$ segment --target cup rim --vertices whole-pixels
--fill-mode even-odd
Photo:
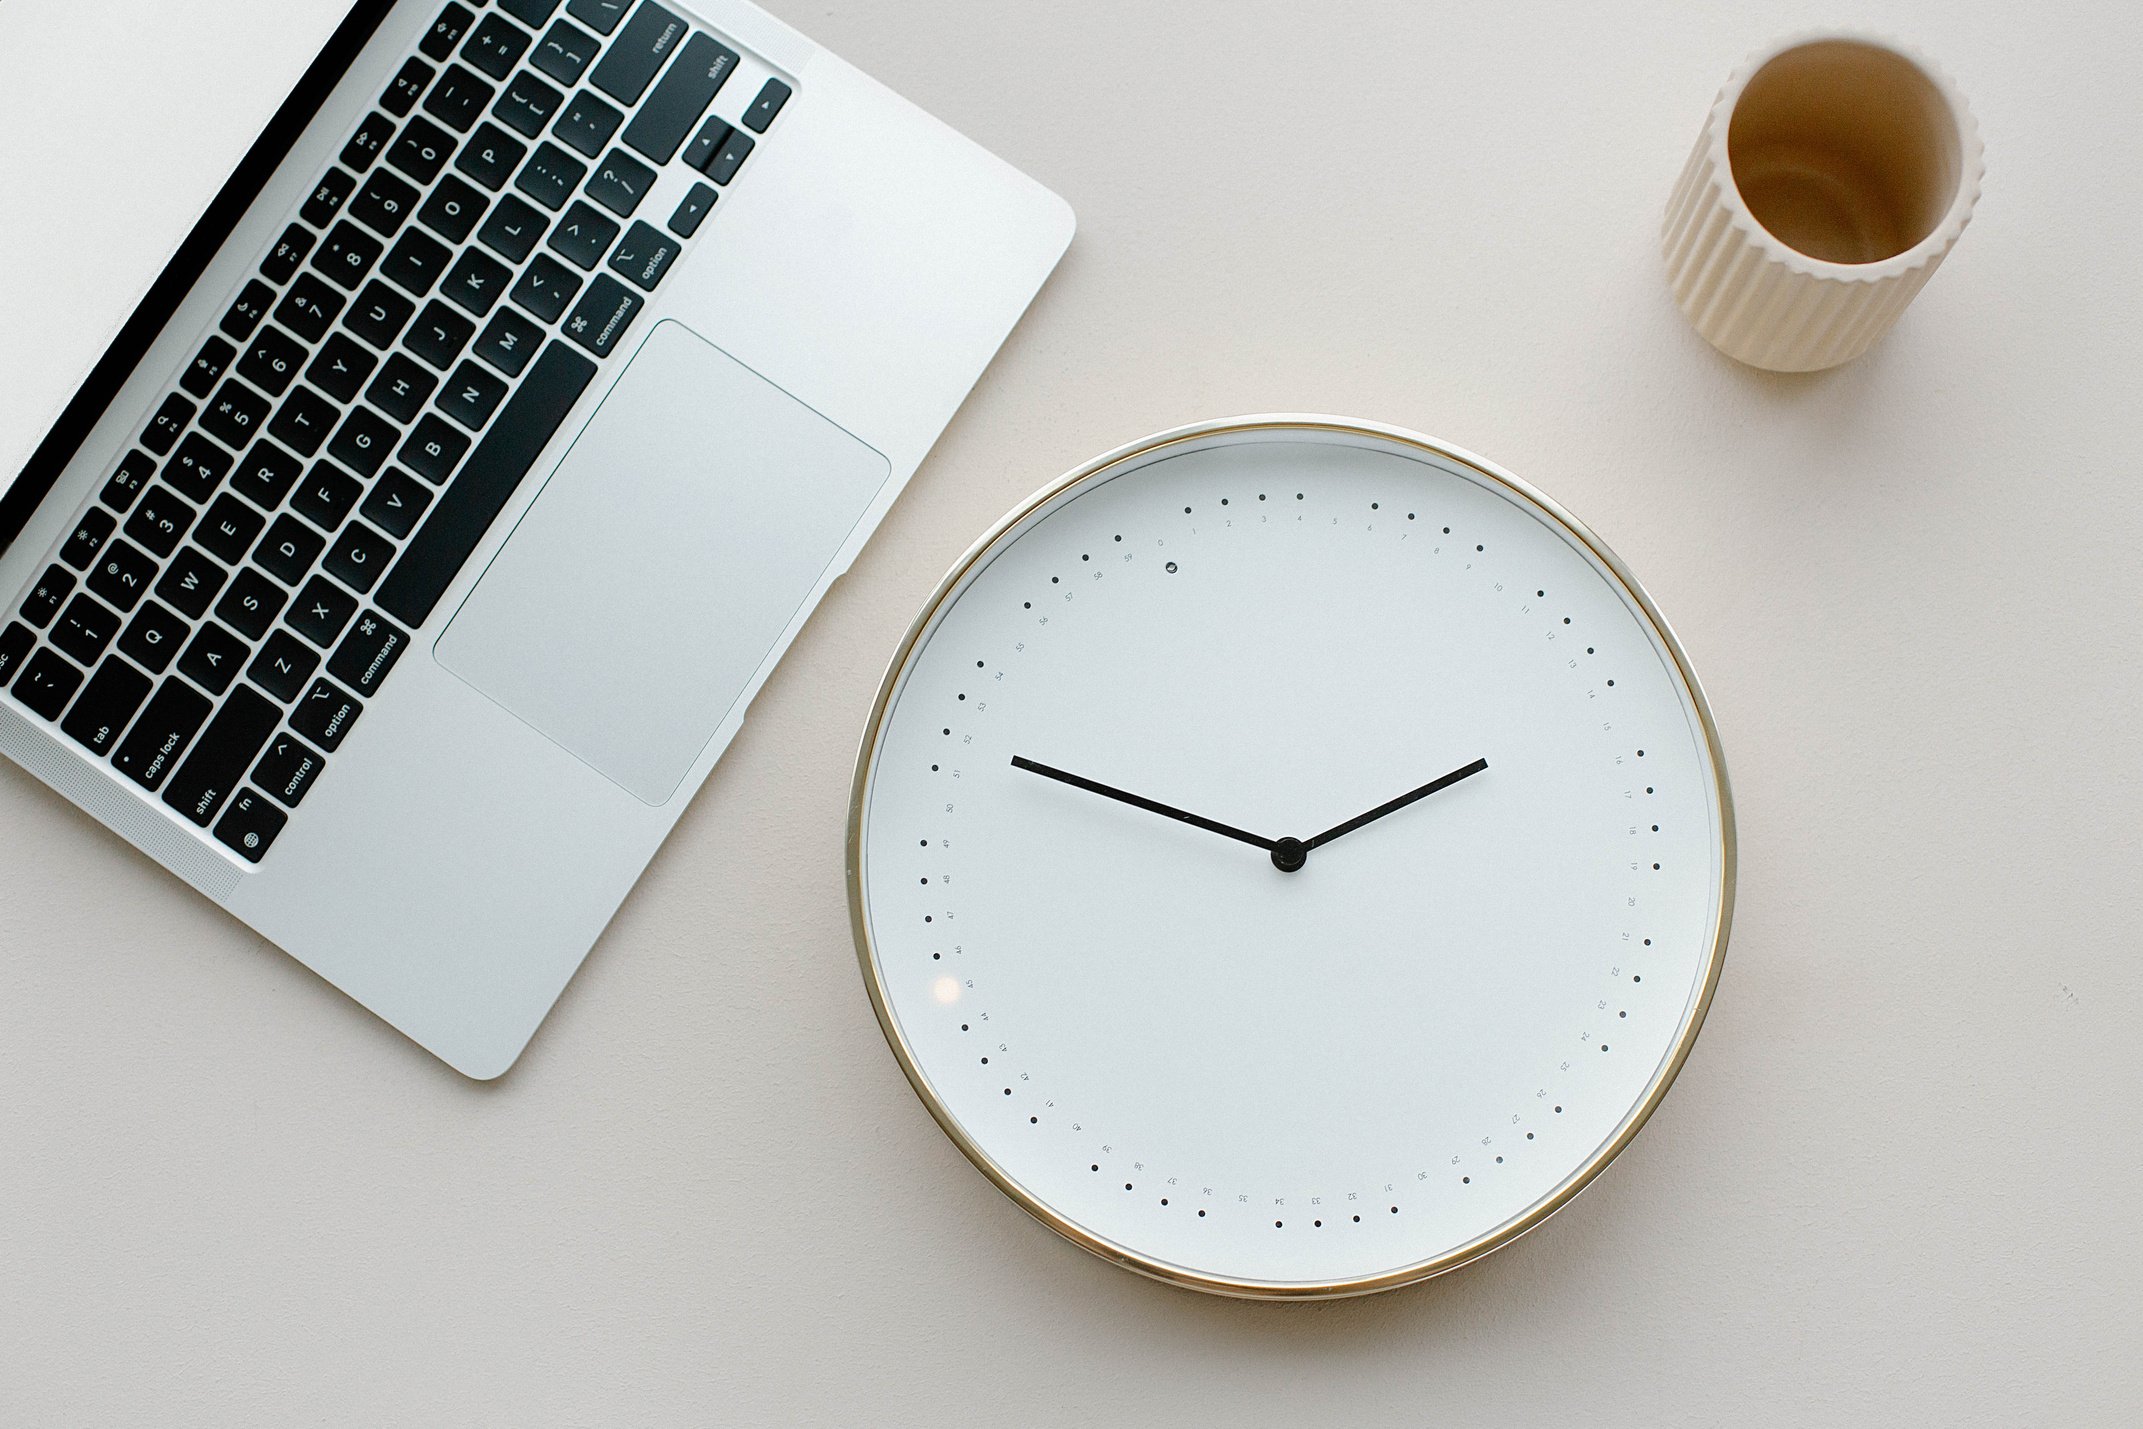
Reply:
[[[1972,215],[1985,173],[1984,152],[1977,124],[1962,93],[1943,70],[1918,51],[1886,36],[1856,29],[1818,28],[1795,32],[1755,51],[1729,76],[1713,104],[1708,127],[1711,168],[1729,221],[1770,260],[1797,272],[1832,280],[1876,283],[1922,268],[1940,259],[1955,242]],[[1842,42],[1888,52],[1916,68],[1941,96],[1949,112],[1959,143],[1959,174],[1956,189],[1939,222],[1915,244],[1900,252],[1869,263],[1844,263],[1815,257],[1785,243],[1757,220],[1740,191],[1730,160],[1728,141],[1734,111],[1752,78],[1772,61],[1792,51],[1827,42]]]

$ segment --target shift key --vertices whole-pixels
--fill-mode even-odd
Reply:
[[[738,55],[706,34],[694,35],[622,134],[623,142],[658,164],[670,162],[685,137],[738,64]]]
[[[198,826],[206,827],[244,778],[253,761],[280,723],[280,707],[242,683],[232,693],[165,788],[162,800]]]
[[[116,767],[143,787],[154,792],[161,787],[177,763],[179,756],[209,715],[211,701],[174,677],[166,680],[148,704],[111,759]]]

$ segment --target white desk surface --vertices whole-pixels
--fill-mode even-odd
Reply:
[[[1810,378],[1763,376],[1715,356],[1671,307],[1654,244],[1659,210],[1719,82],[1760,41],[1842,13],[1814,0],[1589,4],[1094,2],[1067,6],[771,0],[783,16],[1063,193],[1082,220],[1070,255],[857,566],[831,597],[517,1071],[490,1087],[462,1081],[8,764],[0,767],[0,1417],[12,1424],[2131,1424],[2143,1385],[2137,1185],[2143,1166],[2141,487],[2142,9],[2121,4],[1869,0],[1847,11],[1938,56],[1980,115],[1990,172],[1973,226],[1898,329],[1858,365]],[[840,865],[850,758],[884,659],[945,566],[1014,500],[1097,450],[1186,419],[1281,408],[1363,415],[1435,432],[1507,464],[1592,521],[1651,587],[1709,686],[1740,802],[1741,896],[1726,977],[1696,1053],[1652,1126],[1586,1196],[1524,1242],[1443,1281],[1366,1301],[1297,1307],[1221,1302],[1136,1279],[1059,1242],[983,1183],[923,1113],[882,1044],[853,965]],[[0,468],[17,464],[335,15],[333,0],[7,0],[0,27]],[[130,110],[129,81],[165,64],[203,74],[185,113]],[[244,55],[204,47],[205,14],[254,13],[267,30]],[[60,127],[49,119],[94,74],[108,106]]]

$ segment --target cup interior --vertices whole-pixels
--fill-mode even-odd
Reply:
[[[1957,196],[1963,160],[1959,123],[1943,90],[1914,62],[1892,50],[1860,41],[1827,38],[1786,50],[1765,63],[1748,81],[1734,108],[1728,131],[1728,164],[1743,201],[1759,224],[1780,242],[1809,257],[1837,264],[1869,264],[1906,252],[1934,231]]]

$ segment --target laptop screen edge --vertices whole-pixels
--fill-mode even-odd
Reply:
[[[62,472],[331,93],[399,0],[361,0],[354,4],[206,209],[34,450],[16,478],[0,492],[0,556],[4,554],[55,485]]]

